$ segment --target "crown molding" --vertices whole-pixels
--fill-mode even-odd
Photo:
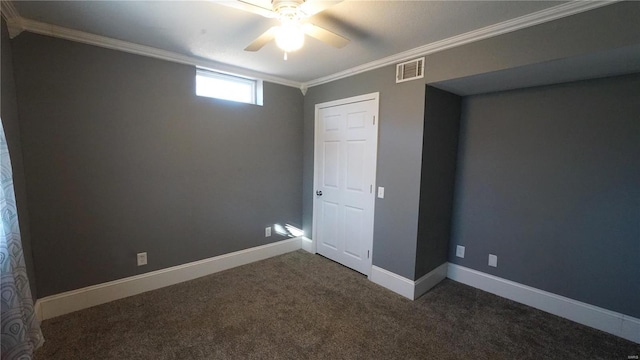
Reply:
[[[22,24],[23,18],[19,14],[12,1],[2,0],[0,4],[0,12],[2,13],[2,17],[6,20],[9,36],[10,40],[17,36],[24,30]]]
[[[590,10],[615,3],[621,0],[587,1],[575,0],[496,24],[462,34],[428,44],[390,56],[307,82],[303,85],[308,88],[351,76],[397,63],[409,60],[413,58],[430,54],[477,41],[522,29]]]
[[[19,24],[23,30],[34,33],[101,47],[154,58],[182,64],[190,65],[212,69],[216,71],[238,75],[292,87],[299,88],[303,87],[301,83],[230,65],[189,56],[148,46],[142,45],[84,32],[59,26],[24,18],[20,18]]]
[[[575,0],[503,22],[428,44],[336,73],[306,82],[298,82],[231,65],[180,54],[156,48],[101,36],[45,23],[21,17],[10,0],[1,0],[2,6],[2,15],[7,21],[11,39],[25,31],[125,52],[159,59],[177,63],[209,68],[218,71],[253,78],[300,89],[304,95],[308,88],[351,76],[422,56],[533,26],[615,3],[622,0],[587,1]]]
[[[5,19],[7,21],[8,21],[13,18],[18,18],[19,14],[17,10],[11,1],[6,0],[2,0],[0,6],[0,11]]]

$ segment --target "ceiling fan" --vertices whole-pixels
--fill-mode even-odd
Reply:
[[[339,2],[335,1],[330,2],[324,1],[302,0],[271,0],[271,9],[249,0],[237,0],[235,1],[223,1],[222,4],[269,18],[274,18],[280,20],[280,25],[272,27],[265,32],[248,45],[244,50],[254,52],[259,50],[269,42],[275,39],[277,46],[284,51],[284,59],[287,60],[287,54],[301,48],[304,43],[305,34],[337,48],[341,48],[347,45],[350,40],[342,36],[323,28],[304,21],[306,19]]]

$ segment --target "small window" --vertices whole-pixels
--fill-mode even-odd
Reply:
[[[261,81],[221,73],[199,68],[196,68],[196,95],[200,96],[253,104],[262,105],[262,87]]]

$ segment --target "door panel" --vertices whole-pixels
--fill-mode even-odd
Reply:
[[[358,260],[361,260],[363,251],[363,220],[365,210],[349,206],[345,206],[345,224],[349,224],[345,228],[345,238],[349,239],[349,241],[345,241],[345,253],[354,257]]]
[[[333,131],[339,131],[340,129],[340,115],[327,115],[324,119],[324,128],[326,132]]]
[[[323,186],[328,187],[338,188],[339,181],[339,167],[340,143],[336,141],[324,142],[324,155],[323,168],[324,172],[323,181]]]
[[[375,120],[378,109],[378,102],[377,98],[317,108],[316,118],[315,167],[315,178],[314,223],[315,239],[318,253],[362,273],[370,274],[371,264],[371,251],[373,239],[374,191],[377,148],[377,125]]]
[[[366,112],[356,112],[348,114],[347,121],[347,128],[350,129],[361,129],[365,128],[365,120]]]
[[[347,141],[346,160],[347,164],[346,169],[346,189],[352,191],[364,192],[364,188],[369,188],[365,176],[365,160],[366,142],[362,141]]]
[[[324,225],[325,223],[322,239],[321,245],[329,247],[332,250],[337,251],[338,230],[339,228],[338,222],[339,216],[339,204],[323,201],[322,204],[322,213],[321,217]]]

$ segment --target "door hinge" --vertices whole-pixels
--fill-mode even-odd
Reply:
[[[367,253],[367,258],[371,257],[370,256],[370,250],[368,250]]]
[[[372,185],[370,185],[370,193],[372,193]]]
[[[373,116],[373,125],[375,125],[375,122],[376,118],[377,117]]]

